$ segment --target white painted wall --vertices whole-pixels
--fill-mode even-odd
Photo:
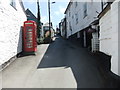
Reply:
[[[119,52],[118,39],[119,41],[118,36],[118,32],[120,32],[120,27],[118,27],[120,24],[120,22],[118,20],[120,19],[119,15],[120,17],[120,13],[118,12],[120,12],[120,8],[117,7],[120,6],[120,0],[117,0],[117,1],[112,4],[111,6],[111,10],[112,14],[111,12],[112,24],[111,23],[112,27],[112,57],[113,55],[112,59],[112,63],[111,61],[112,65],[112,71],[118,75],[120,76],[120,61],[118,57],[119,57],[119,54],[120,50]],[[117,2],[119,1],[119,3]]]
[[[120,32],[119,28],[120,30],[120,16],[119,18],[120,12],[120,8],[117,7],[120,6],[120,2],[118,3],[119,0],[115,0],[117,1],[115,2],[111,5],[111,9],[100,19],[100,51],[101,51],[107,54],[112,56],[111,63],[111,68],[112,72],[113,72],[118,75],[120,76],[120,61],[119,57],[120,57],[119,53],[120,51],[118,43],[119,45],[120,43],[120,42],[118,38],[118,33]]]
[[[111,23],[111,11],[109,10],[100,20],[100,25],[99,23],[100,27],[100,51],[104,52],[109,55],[112,55],[112,53],[110,49],[112,44],[111,39],[112,41],[112,27],[110,23]]]
[[[91,24],[94,20],[98,19],[96,17],[99,15],[97,14],[101,12],[101,2],[100,1],[102,0],[97,0],[97,2],[95,2],[95,0],[92,1],[94,2],[87,2],[87,14],[88,14],[84,19],[84,15],[83,12],[84,14],[83,10],[84,4],[86,2],[79,2],[79,0],[74,0],[75,1],[71,4],[66,13],[67,23],[68,23],[67,28],[67,36],[68,38],[71,34],[70,27],[69,29],[69,25],[71,22],[72,29],[72,31],[73,29],[72,34],[74,34],[79,31],[89,26],[89,24]],[[78,14],[78,22],[76,25],[75,14]],[[78,2],[78,6],[76,8],[75,3],[77,1]],[[69,17],[69,12],[71,12],[71,14]]]
[[[120,2],[119,0],[118,7],[118,18],[119,16],[118,21],[118,74],[120,77]]]
[[[25,13],[24,14],[23,10],[20,5],[19,0],[16,0],[16,9],[13,8],[10,4],[10,0],[0,0],[0,65],[7,61],[18,53],[20,53],[22,50],[22,39],[21,26],[23,26],[23,22],[27,20]]]
[[[73,9],[71,4],[70,6],[66,13],[66,23],[67,35],[67,39],[72,33],[70,29],[70,26],[72,23],[73,22],[74,24],[74,20],[72,20],[71,16],[69,16],[69,11],[71,13],[72,10],[70,9]],[[72,21],[72,22],[71,22],[71,21]]]

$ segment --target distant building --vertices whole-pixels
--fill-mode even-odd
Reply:
[[[0,38],[1,36],[0,41],[0,66],[9,60],[14,57],[19,53],[22,52],[22,30],[23,22],[27,20],[27,19],[24,7],[22,1],[23,0],[0,0]]]
[[[37,19],[35,15],[28,9],[26,11],[27,16],[27,20],[32,20],[36,22],[37,24]]]
[[[63,38],[66,38],[67,37],[66,24],[66,18],[63,18],[59,24],[60,34]]]
[[[49,26],[49,23],[47,22],[45,23],[44,24],[44,25]],[[53,27],[52,21],[50,24],[51,27]]]

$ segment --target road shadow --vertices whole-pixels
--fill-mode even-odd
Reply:
[[[98,68],[98,62],[97,58],[92,57],[90,53],[85,49],[81,47],[78,47],[72,43],[66,40],[64,40],[60,37],[57,37],[54,43],[51,43],[48,48],[41,61],[37,68],[37,69],[46,68],[52,68],[61,67],[65,67],[65,69],[70,67],[72,70],[74,77],[76,80],[77,84],[77,88],[106,88],[106,82],[108,83],[110,82],[106,81],[102,74],[100,72]],[[108,88],[110,87],[108,86],[107,86]]]
[[[59,43],[58,43],[60,38],[57,37],[55,41],[50,44],[48,48],[41,61],[38,67],[38,69],[41,68],[46,68],[55,67],[59,67],[66,66],[66,64],[64,60],[66,60],[63,56],[65,55],[64,51],[63,53],[61,53],[63,50],[64,48],[65,50],[64,45],[61,50],[61,46],[63,43],[62,44],[63,41]]]

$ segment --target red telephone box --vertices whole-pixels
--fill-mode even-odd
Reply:
[[[36,29],[37,31],[36,27],[37,29],[36,24],[34,21],[28,20],[30,21],[26,21],[24,22],[23,33],[23,48],[24,52],[36,52],[37,50],[37,33]]]

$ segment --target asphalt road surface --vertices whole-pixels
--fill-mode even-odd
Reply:
[[[16,60],[5,69],[2,72],[2,87],[5,88],[100,88],[104,87],[104,82],[103,78],[100,73],[96,66],[96,61],[86,49],[79,47],[70,42],[59,37],[56,37],[56,40],[52,43],[50,45],[48,44],[43,44],[38,46],[37,56],[36,54],[36,56],[30,55],[32,56],[27,56],[21,57]]]

